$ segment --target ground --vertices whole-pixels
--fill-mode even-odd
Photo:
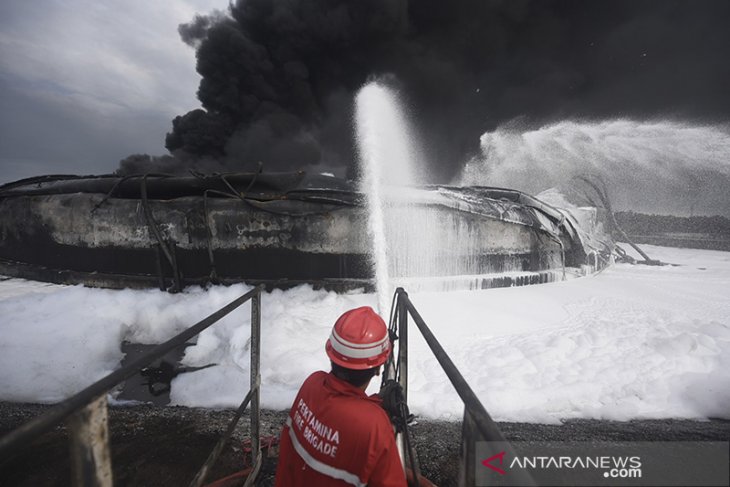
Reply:
[[[110,408],[111,452],[116,486],[177,486],[189,484],[234,415],[234,411],[176,407],[135,406]],[[559,425],[520,423],[497,423],[505,437],[513,441],[595,441],[604,440],[627,441],[674,441],[685,440],[730,441],[730,420],[715,420],[702,422],[683,420],[662,420],[618,422],[593,420],[572,420]],[[58,427],[0,465],[0,486],[27,487],[54,487],[67,485],[70,477],[68,444],[65,427]],[[412,430],[423,473],[441,487],[457,485],[461,428],[460,422],[418,421]],[[243,453],[244,442],[248,435],[248,417],[244,416],[208,479],[209,483],[244,468]],[[47,410],[48,406],[0,402],[0,436]],[[262,411],[261,437],[277,437],[286,416],[286,411]],[[273,448],[265,460],[256,485],[271,487],[276,466],[276,452]]]

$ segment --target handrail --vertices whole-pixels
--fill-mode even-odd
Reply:
[[[213,465],[214,465],[223,449],[233,432],[242,414],[250,401],[253,394],[253,390],[249,390],[243,401],[236,412],[235,416],[229,424],[226,432],[219,440],[205,462],[191,482],[189,487],[200,487],[203,483]]]
[[[190,339],[209,327],[248,301],[252,300],[251,313],[252,334],[251,339],[251,389],[250,394],[252,402],[252,452],[254,461],[260,461],[258,447],[259,422],[260,372],[259,364],[260,352],[260,295],[264,288],[262,284],[254,288],[167,341],[142,354],[125,366],[111,373],[55,406],[44,414],[33,419],[0,438],[0,462],[4,462],[39,436],[49,431],[74,414],[98,400],[100,396],[105,400],[107,392],[124,380],[132,376],[144,367],[163,356],[175,348],[184,344]]]
[[[402,386],[404,390],[404,397],[407,393],[407,333],[408,322],[407,315],[410,314],[426,342],[449,379],[464,404],[465,409],[464,420],[475,426],[485,441],[503,442],[506,452],[514,456],[514,452],[509,444],[478,398],[429,328],[411,301],[405,289],[398,287],[395,292],[396,296],[395,305],[398,311],[399,351],[399,366]],[[522,485],[535,486],[534,481],[529,474],[521,470],[513,471],[512,477]],[[465,472],[473,471],[475,466],[470,464],[465,466]],[[465,448],[469,450],[469,444]]]

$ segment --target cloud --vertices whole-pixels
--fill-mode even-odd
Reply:
[[[194,94],[200,78],[195,72],[195,52],[180,40],[177,31],[178,25],[191,19],[196,12],[208,11],[224,2],[210,1],[161,0],[152,2],[136,0],[125,2],[80,0],[72,2],[6,0],[0,3],[0,103],[0,164],[4,169],[26,165],[42,172],[111,172],[120,159],[131,153],[145,151],[164,153],[164,136],[174,115],[200,105]]]
[[[194,71],[194,52],[177,39],[177,25],[193,16],[193,9],[183,2],[164,1],[156,2],[124,2],[123,7],[117,2],[98,2],[83,0],[70,3],[44,1],[34,2],[13,1],[0,7],[1,22],[0,47],[1,71],[31,84],[34,89],[42,89],[41,83],[48,83],[51,93],[54,86],[62,88],[62,94],[76,93],[85,106],[107,113],[116,109],[153,109],[174,113],[197,105],[194,94],[198,78]]]
[[[131,153],[143,151],[158,153],[163,150],[161,142],[169,125],[169,118],[154,112],[118,110],[112,115],[102,115],[93,109],[86,107],[72,96],[60,96],[17,87],[18,82],[11,83],[5,78],[0,77],[0,157],[0,183],[46,173],[81,174],[111,173],[115,170],[119,160]]]

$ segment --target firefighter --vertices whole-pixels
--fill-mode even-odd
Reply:
[[[378,396],[367,396],[365,391],[372,378],[380,373],[380,367],[386,362],[391,346],[385,322],[369,307],[361,307],[346,312],[336,321],[325,348],[331,363],[331,372],[318,371],[310,375],[302,385],[295,399],[281,435],[279,458],[275,482],[276,487],[316,486],[321,487],[354,485],[374,487],[383,486],[406,487],[406,478],[397,450],[393,428]]]

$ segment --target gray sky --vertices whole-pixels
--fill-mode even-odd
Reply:
[[[195,14],[228,7],[226,0],[127,0],[123,2],[107,0],[3,0],[0,4],[0,183],[35,175],[52,173],[95,174],[112,172],[123,157],[133,153],[164,154],[164,134],[171,130],[172,118],[200,105],[195,95],[199,80],[195,67],[195,51],[181,41],[177,31],[178,24],[191,21]]]

